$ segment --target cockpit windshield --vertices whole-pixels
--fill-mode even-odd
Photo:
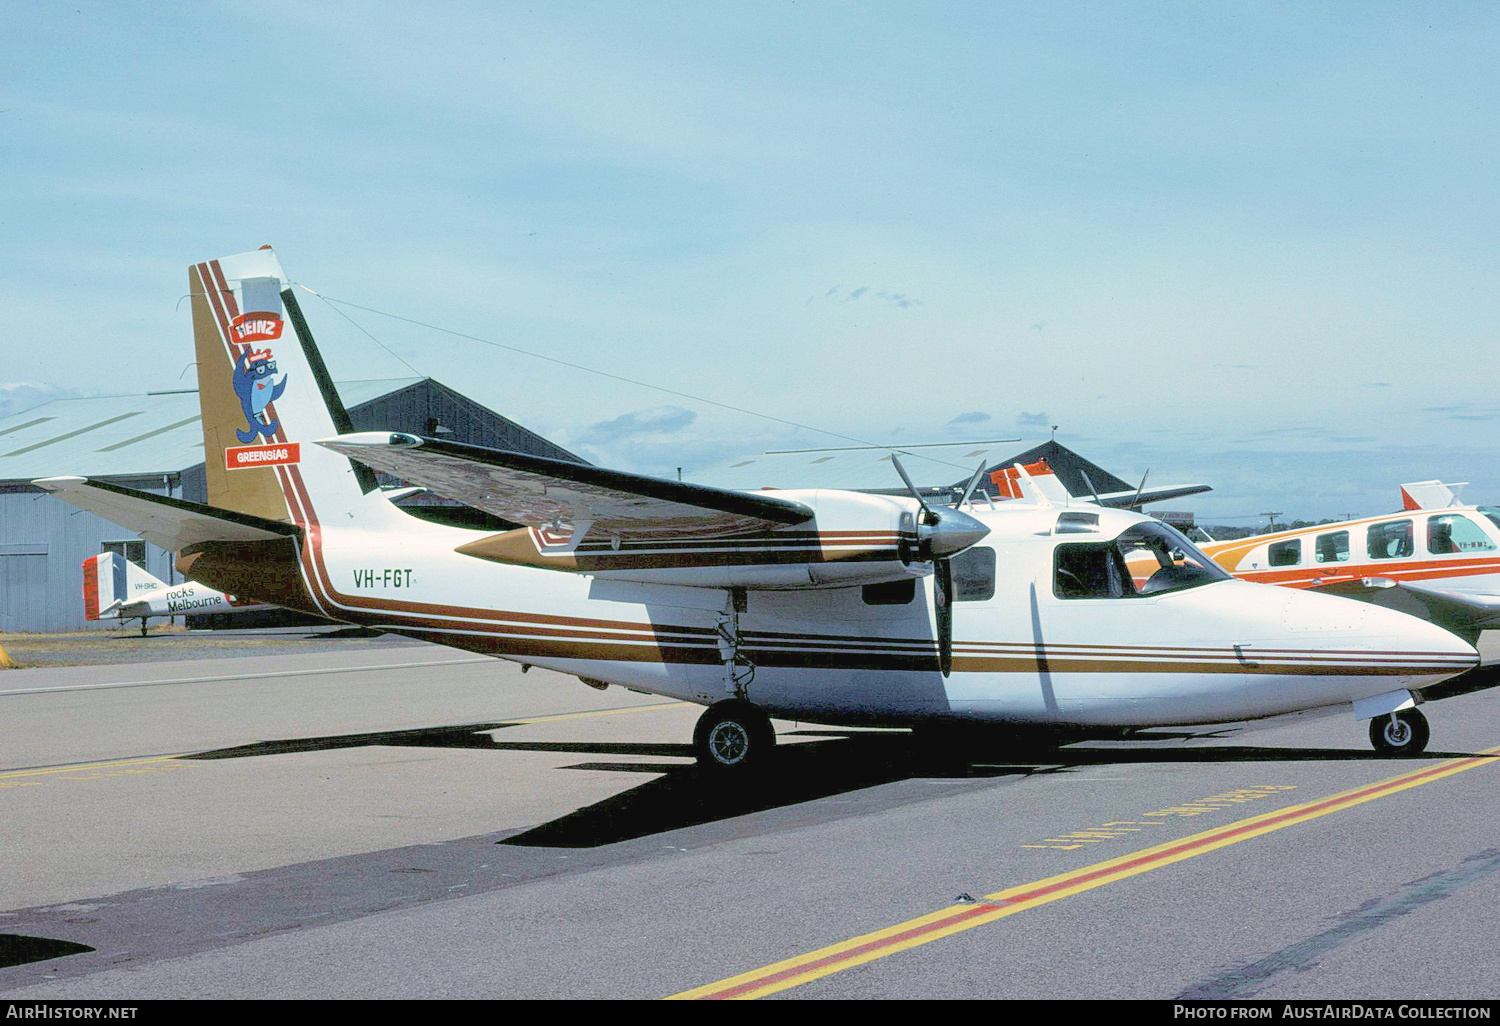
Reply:
[[[1054,591],[1059,598],[1124,598],[1157,595],[1229,579],[1229,575],[1178,531],[1165,523],[1137,523],[1111,542],[1080,543],[1059,545],[1056,550]]]

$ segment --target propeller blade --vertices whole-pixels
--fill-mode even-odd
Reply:
[[[913,496],[918,502],[924,512],[931,513],[930,509],[920,493],[908,475],[900,461],[898,455],[893,451],[891,455],[891,460],[895,468]]]
[[[986,468],[986,464],[982,459],[976,471],[976,472],[966,485],[962,497],[958,503],[956,508],[960,508],[964,505],[969,502],[971,494],[982,478]]]
[[[945,678],[950,675],[952,666],[952,604],[953,596],[952,575],[950,561],[946,559],[935,560],[934,571],[934,588],[935,618],[937,627],[940,671]]]

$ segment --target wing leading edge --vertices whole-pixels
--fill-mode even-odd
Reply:
[[[724,537],[754,533],[807,522],[815,515],[810,507],[789,498],[696,485],[520,453],[400,433],[363,431],[318,441],[320,445],[456,501],[528,527],[568,533],[575,542],[590,532],[619,540]]]
[[[1356,580],[1313,586],[1309,589],[1369,602],[1426,619],[1466,638],[1477,638],[1480,631],[1500,627],[1500,595],[1464,592],[1417,581],[1401,581],[1380,577],[1369,577]]]

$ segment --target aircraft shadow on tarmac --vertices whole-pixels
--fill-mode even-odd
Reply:
[[[502,840],[507,845],[576,848],[596,847],[847,794],[915,778],[968,778],[975,787],[989,786],[995,779],[1075,772],[1083,768],[1132,763],[1230,763],[1276,761],[1362,761],[1390,759],[1368,750],[1227,745],[1200,746],[1137,744],[1220,737],[1211,733],[1139,732],[1134,741],[1044,749],[991,747],[936,760],[918,750],[907,732],[810,730],[782,735],[817,739],[778,745],[769,763],[747,783],[728,783],[683,762],[591,761],[560,767],[569,770],[632,772],[659,776],[592,805]],[[630,743],[503,741],[491,735],[517,723],[501,721],[401,731],[268,741],[184,756],[193,760],[248,758],[373,746],[445,748],[648,758],[692,758],[692,747],[684,743]],[[924,791],[882,796],[882,807],[929,800],[937,795]],[[806,812],[809,818],[820,820],[854,813],[846,804]],[[1424,760],[1471,757],[1477,753],[1424,753]]]

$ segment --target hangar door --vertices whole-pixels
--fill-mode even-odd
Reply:
[[[46,601],[48,590],[46,586],[46,551],[43,546],[0,546],[0,633],[41,629],[47,618]]]

